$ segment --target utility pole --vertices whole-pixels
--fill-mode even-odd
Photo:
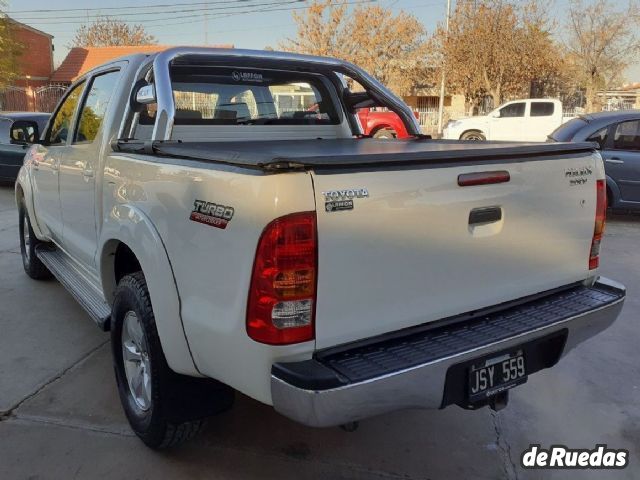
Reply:
[[[444,101],[445,93],[445,79],[446,81],[445,66],[446,63],[443,58],[442,73],[441,80],[439,101],[438,122],[438,133],[441,137],[443,130]],[[447,4],[445,30],[447,37],[449,32],[449,26],[451,6],[451,0],[447,0]]]

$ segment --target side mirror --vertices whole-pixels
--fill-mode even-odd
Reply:
[[[489,114],[489,117],[494,118],[500,118],[500,110],[495,110]]]
[[[39,131],[37,122],[26,120],[18,120],[11,125],[10,132],[10,143],[18,145],[29,145],[37,142],[39,138]]]

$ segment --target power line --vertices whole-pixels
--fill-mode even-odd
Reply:
[[[147,20],[133,20],[129,22],[137,22],[153,28],[157,27],[172,26],[196,23],[202,21],[201,17],[202,9],[197,13],[181,16],[174,16],[163,18],[159,18]],[[228,13],[218,13],[211,16],[212,19],[226,18],[231,16],[252,14],[256,13],[280,11],[290,11],[308,8],[308,5],[293,7],[271,8],[272,5],[283,5],[295,3],[300,3],[300,0],[288,0],[288,1],[269,3],[263,5],[269,5],[265,8],[239,11]],[[32,22],[37,25],[43,25],[84,24],[88,22],[84,21],[63,21],[61,22]],[[347,5],[373,3],[378,0],[356,0],[352,1],[332,3],[328,5]],[[170,20],[179,20],[182,19],[193,19],[185,21],[165,23],[159,24],[155,23],[148,25],[152,22],[160,22]],[[251,6],[258,6],[258,4],[250,5]]]
[[[309,8],[306,6],[298,6],[300,7],[276,8],[267,8],[255,10],[249,10],[241,12],[236,12],[225,14],[219,14],[215,17],[216,19],[225,18],[232,16],[277,11],[290,11]],[[355,0],[351,1],[334,3],[330,3],[329,6],[340,5],[350,5],[372,3],[379,1],[377,0]],[[200,22],[200,17],[199,19],[175,23],[170,23],[158,25],[152,25],[152,27],[171,26],[189,24]]]
[[[86,12],[93,11],[116,10],[146,9],[153,8],[168,8],[184,6],[190,6],[215,4],[240,3],[250,1],[248,0],[214,0],[210,2],[188,2],[182,3],[160,4],[134,5],[128,5],[116,7],[81,8],[61,9],[38,9],[37,11],[31,10],[16,10],[3,12],[7,15],[30,13],[48,13],[71,12]]]
[[[307,0],[287,0],[289,1],[271,2],[267,2],[237,5],[231,5],[216,7],[172,10],[159,12],[134,12],[118,14],[102,15],[84,15],[59,17],[55,19],[51,19],[39,17],[16,17],[15,19],[22,22],[27,21],[37,22],[44,25],[50,24],[79,23],[87,23],[87,20],[103,18],[118,18],[132,16],[165,15],[179,13],[203,13],[208,12],[242,8],[246,8],[269,5],[278,5],[294,3],[302,3]],[[171,16],[161,19],[164,20],[178,17]],[[254,0],[243,0],[243,3],[249,1],[256,1]],[[147,21],[160,20],[158,19],[151,19]],[[82,19],[80,20],[71,20],[73,19]],[[141,21],[139,20],[131,20],[134,21]]]

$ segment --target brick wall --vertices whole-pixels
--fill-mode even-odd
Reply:
[[[13,24],[14,39],[22,45],[22,54],[18,59],[18,68],[22,77],[28,75],[32,77],[28,82],[29,86],[36,87],[48,84],[48,80],[53,71],[53,63],[52,40],[51,38],[34,30],[19,24]],[[21,78],[15,82],[15,86],[27,86],[27,79]]]

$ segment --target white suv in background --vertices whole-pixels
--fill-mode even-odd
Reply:
[[[547,99],[524,99],[505,103],[485,116],[478,116],[449,121],[443,133],[443,138],[457,140],[488,140],[544,142],[548,135],[563,123],[563,113],[562,104],[559,100]]]

